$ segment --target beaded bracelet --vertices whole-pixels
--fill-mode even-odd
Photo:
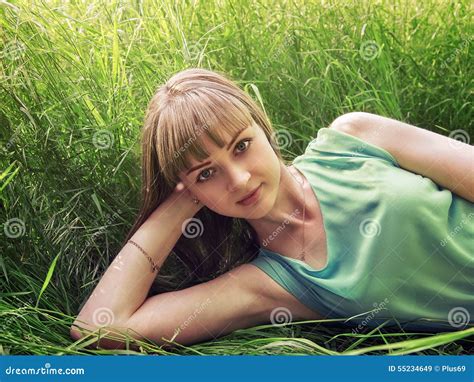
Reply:
[[[155,264],[151,258],[138,244],[131,240],[128,241],[128,242],[136,246],[147,258],[151,265],[152,269],[152,273],[160,269],[160,267]]]

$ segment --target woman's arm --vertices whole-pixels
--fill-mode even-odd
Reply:
[[[135,311],[142,305],[157,274],[157,271],[152,272],[150,263],[143,253],[135,246],[129,243],[122,248],[108,268],[77,317],[71,329],[71,336],[78,339],[80,335],[76,327],[80,326],[92,330],[102,326],[117,327],[128,321]],[[193,217],[203,205],[195,205],[185,192],[175,192],[157,208],[131,238],[144,249],[158,267],[162,265],[182,234],[182,225],[186,219]],[[85,325],[79,321],[85,322],[91,325]]]
[[[133,245],[126,245],[117,256],[102,278],[71,328],[71,337],[77,340],[103,326],[100,339],[92,338],[95,342],[88,346],[115,349],[123,349],[127,346],[126,339],[147,339],[167,348],[172,340],[186,345],[222,336],[235,330],[270,322],[274,308],[286,305],[274,292],[274,281],[256,266],[249,264],[242,264],[212,280],[180,290],[163,293],[145,299],[156,273],[151,273],[151,267],[145,256]],[[140,228],[132,238],[144,248],[158,265],[162,264],[180,236],[182,223],[197,212],[194,203],[185,201],[181,204],[176,198],[162,204]],[[292,315],[294,319],[302,318],[306,313],[296,310]],[[139,350],[133,341],[127,345],[134,350]]]

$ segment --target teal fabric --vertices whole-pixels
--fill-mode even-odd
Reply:
[[[360,328],[378,326],[383,323],[385,327],[395,326],[410,330],[430,330],[435,329],[458,330],[472,326],[474,318],[474,204],[441,187],[430,179],[401,168],[393,156],[385,150],[353,136],[330,128],[322,128],[307,147],[304,154],[295,158],[293,164],[309,181],[319,202],[327,238],[328,264],[321,270],[313,269],[303,261],[287,257],[262,247],[257,257],[250,263],[260,268],[305,305],[329,318],[352,318],[344,324]]]

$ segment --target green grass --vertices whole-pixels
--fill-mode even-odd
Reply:
[[[260,102],[276,128],[292,131],[292,145],[282,152],[289,159],[302,153],[312,136],[343,112],[365,111],[396,118],[444,135],[461,128],[472,138],[472,57],[469,52],[472,30],[468,1],[327,2],[326,6],[304,2],[236,1],[206,2],[123,2],[107,5],[96,2],[63,6],[61,1],[38,2],[23,1],[0,5],[0,58],[1,220],[3,227],[9,221],[9,236],[2,229],[1,258],[0,346],[3,354],[111,354],[119,351],[86,349],[88,337],[74,343],[69,337],[69,328],[78,310],[118,251],[138,209],[140,173],[138,140],[145,109],[154,89],[177,70],[199,66],[226,72]],[[216,340],[177,349],[176,354],[467,354],[473,346],[474,328],[451,333],[403,333],[380,328],[355,335],[345,326],[333,327],[320,322],[293,323],[283,326],[268,325],[241,330]],[[169,354],[155,345],[142,342],[142,353]],[[377,56],[372,58],[369,51],[360,48],[374,40]],[[95,133],[104,133],[102,141]]]

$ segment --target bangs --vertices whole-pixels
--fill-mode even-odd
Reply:
[[[164,110],[159,120],[156,139],[157,154],[163,176],[172,184],[179,182],[179,173],[190,168],[190,158],[201,161],[209,157],[209,153],[205,149],[202,141],[205,134],[215,145],[222,149],[226,143],[225,133],[232,137],[239,132],[251,126],[253,119],[246,105],[233,96],[219,90],[202,88],[198,90],[190,91],[172,99]]]

